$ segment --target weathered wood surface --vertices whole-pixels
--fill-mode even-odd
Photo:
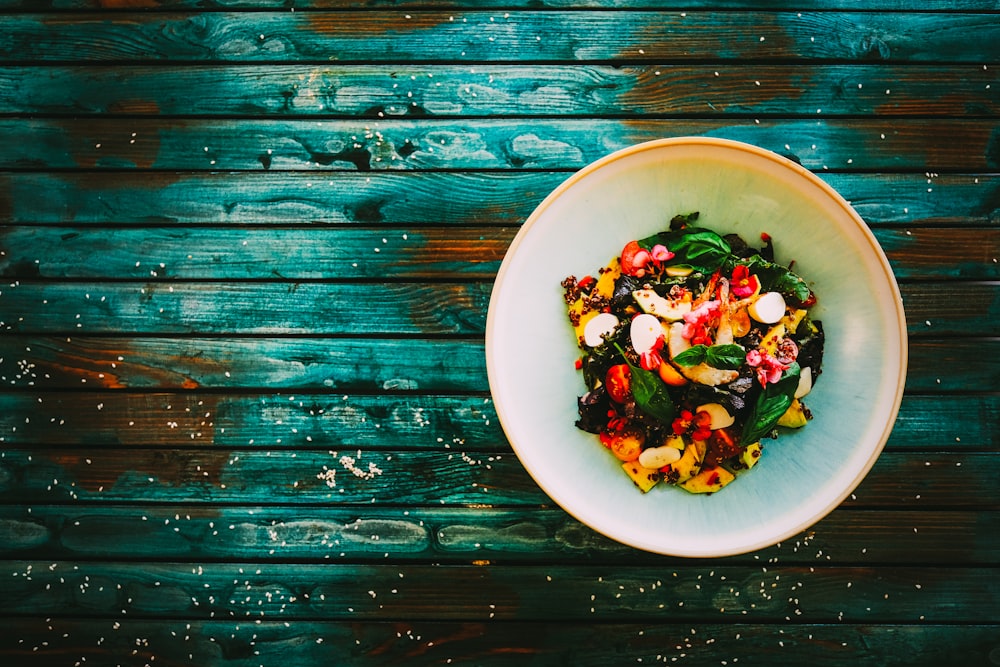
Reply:
[[[326,449],[286,451],[231,449],[119,449],[108,447],[92,452],[35,448],[26,451],[8,448],[0,462],[0,501],[39,503],[71,501],[203,503],[350,504],[480,504],[508,506],[539,506],[551,503],[509,450],[468,453],[455,441],[446,451],[395,451],[391,453],[342,448],[335,442],[318,443]],[[870,507],[980,508],[996,506],[995,471],[989,464],[996,458],[993,452],[967,452],[901,453],[886,451],[844,506]]]
[[[1000,138],[994,121],[962,119],[846,121],[842,120],[716,121],[555,120],[510,118],[501,120],[294,121],[168,121],[143,119],[78,121],[0,121],[0,139],[8,148],[0,159],[0,168],[59,169],[78,168],[210,170],[326,170],[332,166],[364,171],[390,169],[578,169],[615,150],[666,136],[713,136],[763,145],[817,171],[846,168],[909,171],[916,169],[976,172],[1000,169]]]
[[[990,568],[967,567],[951,572],[939,567],[882,567],[728,566],[720,563],[709,572],[692,565],[631,567],[543,565],[502,566],[410,564],[253,563],[233,562],[199,565],[167,563],[11,561],[0,562],[0,574],[24,611],[37,615],[59,614],[200,619],[229,618],[251,621],[265,618],[294,620],[416,618],[431,620],[549,620],[580,621],[593,617],[622,622],[631,620],[693,622],[714,618],[766,623],[792,619],[809,623],[861,622],[874,616],[888,623],[943,622],[998,623],[1000,616],[994,603],[1000,584]]]
[[[388,118],[414,116],[455,117],[577,116],[628,117],[640,115],[730,117],[749,114],[805,115],[817,117],[866,115],[869,123],[887,116],[993,116],[1000,105],[996,92],[1000,70],[981,64],[864,64],[820,64],[807,68],[794,64],[762,64],[749,70],[716,64],[589,65],[531,64],[448,65],[337,65],[194,65],[186,67],[123,65],[110,70],[99,65],[0,67],[0,113],[28,113],[64,116],[123,114],[134,116],[236,116]]]
[[[113,228],[24,226],[0,228],[0,242],[6,251],[0,258],[0,276],[7,278],[85,279],[172,280],[268,279],[285,281],[335,279],[490,279],[495,275],[517,227],[441,227],[363,228],[358,226],[329,229],[319,227],[268,229],[253,227],[212,228],[202,227],[173,227]],[[945,228],[881,229],[873,230],[898,280],[997,280],[1000,275],[1000,226],[989,228]],[[170,289],[166,284],[148,290]]]
[[[231,173],[205,172],[139,172],[131,170],[102,173],[88,170],[0,172],[0,215],[11,225],[127,226],[240,224],[245,225],[313,225],[342,224],[411,226],[464,225],[519,225],[550,191],[569,176],[571,171],[432,171],[412,173],[377,171],[358,173],[352,162],[347,171],[320,172],[258,171]],[[818,174],[846,198],[871,227],[942,226],[947,227],[996,225],[1000,220],[1000,176],[990,173],[822,172]]]
[[[109,503],[97,505],[0,505],[0,553],[11,559],[100,560],[168,559],[202,562],[327,560],[352,561],[384,557],[388,551],[394,561],[460,563],[485,560],[507,564],[544,561],[567,563],[656,564],[677,566],[685,561],[638,552],[590,531],[560,510],[484,507],[475,513],[456,507],[317,506],[311,507],[176,505],[151,504],[141,507]],[[995,562],[1000,549],[1000,512],[950,508],[946,510],[849,508],[839,508],[803,534],[753,554],[719,559],[718,564],[846,565],[894,563],[907,566],[961,562],[982,565]]]
[[[135,334],[143,335],[232,334],[364,335],[369,334],[482,335],[485,329],[486,311],[492,286],[488,281],[436,283],[429,285],[400,282],[193,282],[172,280],[168,283],[131,281],[101,282],[92,280],[56,283],[19,279],[0,288],[0,310],[20,314],[15,318],[0,321],[0,329],[13,333],[50,335]],[[958,287],[950,283],[921,281],[901,284],[908,333],[913,337],[968,336],[1000,336],[1000,286],[995,282],[967,282]]]
[[[390,0],[295,0],[294,7],[301,10],[320,9],[383,9],[387,7],[442,8],[523,8],[536,10],[544,8],[567,9],[589,8],[620,9],[665,9],[677,11],[677,0],[505,0],[502,4],[495,0]],[[186,10],[194,12],[237,9],[246,10],[290,10],[293,6],[286,0],[0,0],[0,9],[35,11],[97,10],[102,12],[117,11],[135,11]],[[796,9],[868,11],[911,11],[915,8],[906,0],[869,0],[860,8],[854,0],[801,0],[794,5]],[[787,9],[787,3],[782,0],[686,0],[683,4],[685,8],[694,9],[780,10]],[[955,12],[990,11],[997,9],[993,0],[949,0],[948,9]]]
[[[876,62],[921,62],[942,61],[979,64],[992,62],[1000,30],[995,13],[891,13],[828,12],[598,11],[404,11],[392,9],[378,11],[146,13],[105,16],[83,13],[34,14],[13,12],[6,19],[7,38],[0,45],[0,59],[13,63],[84,61],[107,62],[297,62],[478,62],[559,61],[588,62],[614,60],[637,62],[711,60],[737,62],[750,58],[761,62],[778,60]]]
[[[316,447],[318,443],[335,443],[340,448],[386,451],[422,449],[442,450],[459,447],[466,452],[502,451],[507,445],[490,399],[485,394],[446,395],[405,392],[367,394],[247,392],[229,388],[223,393],[190,391],[172,392],[129,392],[91,389],[83,392],[74,391],[21,391],[0,394],[0,442],[23,449],[53,445],[93,451],[116,446],[207,447],[278,450]],[[886,448],[895,451],[956,451],[1000,449],[1000,429],[995,422],[1000,412],[1000,397],[986,392],[906,394]]]
[[[441,339],[254,337],[201,338],[135,337],[28,337],[12,335],[0,338],[0,380],[6,387],[25,390],[106,389],[150,389],[243,388],[305,392],[329,390],[341,393],[418,390],[422,392],[488,392],[483,340],[462,338]],[[950,338],[946,339],[916,339],[910,346],[906,389],[910,391],[949,392],[990,392],[1000,379],[1000,338]]]
[[[860,667],[880,667],[919,664],[985,664],[995,644],[995,625],[973,625],[836,623],[807,625],[746,623],[735,626],[717,621],[692,623],[636,622],[603,623],[538,621],[522,622],[456,622],[419,620],[374,622],[342,621],[252,622],[224,620],[164,620],[120,621],[50,618],[46,619],[13,619],[7,622],[8,637],[0,637],[0,649],[7,649],[18,660],[41,664],[40,655],[49,656],[50,664],[95,664],[118,662],[129,665],[191,665],[192,655],[211,656],[212,664],[231,666],[254,664],[346,664],[366,666],[473,664],[520,667],[526,664],[570,664],[585,667],[604,667],[610,664],[681,664],[693,667],[718,667],[723,661],[759,665],[812,663],[821,655],[823,664],[848,664]]]
[[[941,9],[899,0],[805,0],[792,6],[778,0],[294,0],[0,0],[0,394],[0,663],[18,665],[593,665],[997,665],[1000,652],[1000,501],[995,482],[1000,439],[1000,20],[993,0],[961,0]],[[796,537],[754,553],[709,561],[640,553],[596,534],[553,505],[523,470],[506,440],[488,394],[483,345],[486,309],[496,270],[519,225],[554,187],[592,159],[641,140],[684,134],[745,140],[797,160],[845,195],[872,228],[901,284],[910,349],[909,373],[897,423],[873,471],[841,507]]]

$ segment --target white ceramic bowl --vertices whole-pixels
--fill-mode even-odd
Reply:
[[[542,202],[519,230],[500,268],[490,302],[486,334],[487,371],[496,411],[515,453],[540,487],[569,514],[602,534],[639,549],[678,556],[701,557],[733,555],[767,547],[802,532],[839,505],[863,479],[879,455],[895,421],[905,381],[907,346],[904,316],[898,288],[886,258],[862,219],[841,196],[807,169],[772,152],[739,142],[698,137],[657,140],[615,152],[572,175]],[[560,281],[568,275],[583,276],[606,264],[627,242],[667,228],[672,215],[700,211],[698,224],[722,233],[737,232],[755,246],[763,231],[773,236],[778,262],[795,261],[795,271],[809,281],[818,297],[813,316],[823,322],[826,334],[824,371],[806,402],[816,416],[806,427],[769,442],[757,467],[714,495],[693,495],[662,483],[644,496],[594,435],[575,429],[577,398],[585,389],[574,363],[579,355],[567,317]]]

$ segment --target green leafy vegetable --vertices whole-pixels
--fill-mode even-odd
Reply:
[[[631,391],[639,409],[651,417],[670,423],[674,418],[676,410],[673,400],[668,393],[665,385],[656,374],[636,366],[629,361],[623,350],[618,348],[629,367],[631,379]]]
[[[762,287],[762,291],[777,291],[793,303],[801,305],[810,303],[813,299],[813,293],[804,280],[785,267],[775,263],[767,261],[758,255],[755,255],[744,262],[751,273],[757,275]]]
[[[760,394],[752,408],[741,435],[741,442],[744,447],[757,441],[772,430],[781,416],[785,413],[794,400],[794,394],[798,386],[800,373],[800,368],[798,364],[793,362],[777,383],[768,384]]]
[[[683,366],[694,366],[703,362],[710,366],[720,369],[734,370],[739,369],[746,359],[746,350],[738,344],[729,344],[708,346],[700,344],[691,347],[675,356],[673,360]]]
[[[675,407],[673,401],[667,392],[664,384],[657,375],[629,363],[631,374],[631,389],[637,405],[640,409],[648,415],[669,424],[675,417]]]
[[[685,227],[681,229],[662,232],[638,241],[639,245],[648,250],[657,244],[662,244],[674,253],[674,257],[664,263],[668,266],[683,265],[692,267],[696,271],[708,274],[713,273],[730,257],[731,251],[730,245],[722,236],[708,229],[696,227]]]

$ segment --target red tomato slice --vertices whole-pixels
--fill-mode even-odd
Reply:
[[[605,382],[606,389],[610,398],[618,403],[625,403],[630,394],[630,382],[631,378],[630,369],[627,364],[619,364],[609,368],[606,375]]]
[[[620,260],[621,271],[627,275],[638,275],[642,268],[649,259],[649,255],[648,251],[641,247],[637,241],[633,240],[626,244],[623,249]]]

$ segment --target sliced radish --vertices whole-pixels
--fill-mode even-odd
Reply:
[[[766,324],[772,324],[776,323],[785,315],[786,305],[783,296],[777,292],[768,292],[763,294],[748,306],[747,313],[756,321]]]
[[[632,346],[636,352],[640,355],[653,349],[659,337],[663,335],[664,331],[659,319],[653,315],[644,313],[636,316],[632,319],[630,327],[630,334]]]
[[[585,344],[591,347],[596,347],[602,344],[605,336],[613,332],[619,324],[618,318],[614,315],[610,313],[600,313],[588,321],[584,328],[584,340]]]
[[[710,430],[716,430],[730,426],[735,422],[735,418],[731,415],[725,407],[718,403],[710,403],[701,405],[696,408],[696,412],[705,412],[709,414],[710,418],[710,422],[709,426]]]
[[[664,445],[659,447],[649,448],[642,451],[638,458],[639,465],[646,468],[657,469],[675,462],[681,458],[681,451],[673,447]]]

